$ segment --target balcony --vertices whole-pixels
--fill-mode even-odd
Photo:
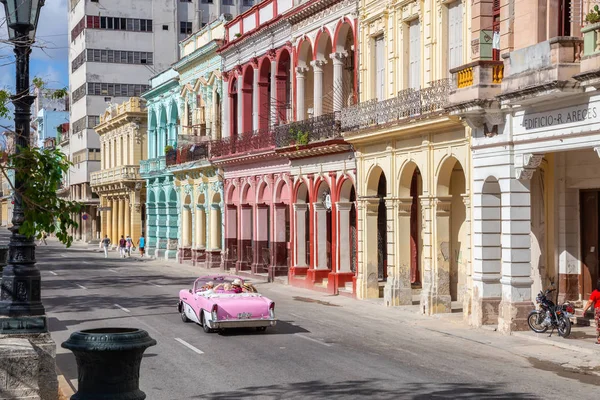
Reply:
[[[119,183],[126,181],[140,180],[140,165],[127,165],[99,171],[90,174],[90,186],[95,187],[108,184]]]
[[[147,160],[141,160],[140,163],[140,171],[139,169],[140,174],[148,174],[165,171],[166,167],[166,159],[165,155],[160,157]]]
[[[179,145],[177,149],[172,149],[167,152],[165,157],[166,159],[166,166],[171,166],[194,161],[207,160],[209,153],[209,141],[199,143]]]
[[[583,54],[581,58],[580,73],[573,78],[577,79],[583,86],[589,86],[600,87],[600,23],[596,23],[585,26],[581,30],[583,34]]]
[[[210,148],[210,158],[218,158],[232,156],[239,156],[249,154],[255,152],[262,152],[274,149],[275,145],[273,133],[269,128],[241,134],[237,136],[220,139],[212,142]]]
[[[524,104],[538,102],[541,95],[546,99],[563,97],[584,91],[574,77],[580,72],[580,58],[582,50],[583,40],[576,37],[555,37],[555,38],[521,49],[513,51],[503,56],[506,60],[501,92],[499,98],[503,104]]]
[[[451,83],[449,79],[441,79],[431,83],[429,87],[421,89],[406,89],[399,92],[397,96],[381,101],[374,99],[351,106],[342,110],[341,121],[341,129],[345,136],[352,136],[363,130],[397,125],[411,121],[443,114],[448,103]]]
[[[480,60],[450,70],[452,77],[452,88],[449,95],[449,104],[447,108],[451,115],[469,116],[482,114],[493,109],[499,110],[498,103],[496,98],[501,92],[501,84],[503,79],[504,69],[503,61]]]

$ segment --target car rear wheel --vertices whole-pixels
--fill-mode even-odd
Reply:
[[[190,322],[190,319],[186,316],[185,311],[185,307],[182,303],[180,306],[180,315],[183,322],[186,323]]]
[[[212,331],[212,330],[208,325],[206,319],[206,313],[204,312],[202,312],[202,326],[205,333],[211,333]]]

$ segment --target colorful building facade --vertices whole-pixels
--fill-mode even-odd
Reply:
[[[225,29],[225,20],[222,16],[180,43],[181,58],[173,67],[179,73],[180,96],[183,112],[180,124],[180,133],[177,140],[177,147],[166,153],[166,165],[175,178],[175,186],[179,193],[181,222],[178,234],[178,258],[180,262],[191,260],[193,264],[218,269],[221,265],[221,251],[223,247],[224,198],[223,194],[222,172],[209,162],[210,141],[221,139],[221,115],[222,99],[221,58],[216,52],[223,42]]]
[[[101,161],[101,170],[91,174],[90,178],[91,188],[100,198],[100,205],[101,237],[107,236],[111,239],[113,247],[116,247],[121,236],[125,237],[130,236],[136,242],[144,232],[145,206],[146,199],[145,182],[139,174],[140,160],[147,158],[146,126],[147,114],[144,101],[136,96],[121,104],[110,106],[100,118],[100,124],[94,128],[100,137]]]
[[[176,177],[167,169],[165,153],[169,150],[176,148],[179,128],[179,120],[183,110],[179,95],[180,90],[178,73],[172,68],[159,74],[151,79],[151,89],[142,96],[147,101],[148,117],[148,159],[140,161],[140,174],[146,181],[147,188],[146,205],[146,232],[148,255],[160,258],[175,259],[177,255],[180,219],[179,206],[180,202],[179,195],[174,183]]]
[[[358,273],[356,279],[357,298],[383,298],[386,305],[413,304],[413,297],[419,299],[421,312],[428,314],[449,312],[454,308],[463,308],[469,283],[471,253],[470,236],[470,171],[469,132],[461,122],[446,111],[450,86],[449,69],[466,61],[468,52],[465,44],[468,28],[465,2],[403,2],[389,7],[378,1],[367,1],[360,4],[360,103],[342,109],[342,129],[345,140],[353,145],[357,164],[358,236]]]

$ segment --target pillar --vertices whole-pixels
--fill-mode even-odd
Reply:
[[[252,252],[251,248],[253,235],[252,232],[252,207],[248,205],[241,205],[239,208],[240,212],[238,242],[238,252],[237,269],[248,269],[252,259]]]
[[[221,212],[219,204],[213,203],[215,204],[211,204],[210,213],[210,226],[211,224],[210,234],[211,250],[219,250],[221,247],[221,225],[220,220],[221,220],[220,216]]]
[[[256,228],[255,235],[252,246],[253,246],[253,271],[256,273],[266,272],[264,268],[268,265],[269,260],[265,258],[266,253],[265,251],[268,247],[268,235],[270,227],[268,223],[269,221],[269,205],[261,204],[255,206],[256,214],[254,219]]]
[[[333,111],[337,113],[341,112],[343,106],[344,86],[343,77],[344,65],[344,61],[347,56],[347,52],[345,51],[333,53],[330,56],[333,62]]]
[[[323,203],[319,202],[313,203],[314,211],[313,215],[315,228],[313,241],[316,243],[316,254],[313,255],[315,269],[328,269],[327,260],[328,260],[327,253],[327,211]]]
[[[436,224],[435,241],[434,275],[432,294],[432,300],[430,313],[451,313],[450,272],[452,252],[451,239],[451,197],[438,197],[435,201]]]
[[[259,84],[258,86],[259,73],[258,66],[253,67],[253,84],[252,107],[252,122],[253,130],[256,131],[259,129],[259,111],[260,107],[259,94]]]
[[[133,240],[136,241],[139,239],[142,234],[142,220],[141,205],[138,200],[130,207],[131,221],[131,231],[130,233]]]
[[[121,235],[124,235],[124,231],[125,209],[125,200],[121,198],[122,199],[119,199],[118,222],[117,220],[118,226],[118,234],[117,232],[118,240],[116,241],[120,240]]]
[[[412,304],[412,289],[410,283],[410,220],[412,199],[402,199],[395,201],[386,201],[386,209],[391,215],[387,224],[391,230],[387,231],[388,247],[388,274],[384,290],[384,305],[389,306],[409,305]]]
[[[190,230],[190,215],[191,211],[190,206],[186,204],[182,208],[181,239],[181,247],[188,247],[192,244],[189,242]]]
[[[242,89],[243,85],[243,77],[240,73],[237,80],[237,99],[238,103],[237,110],[237,131],[238,135],[244,132],[243,117],[244,111],[243,113],[244,108],[243,99],[244,98]]]
[[[112,199],[112,233],[110,237],[113,247],[116,247],[119,243],[119,199]]]
[[[130,200],[128,197],[125,201],[124,206],[124,235],[129,235],[133,238],[131,230],[131,213]]]
[[[299,121],[306,119],[305,102],[305,74],[309,69],[306,67],[296,67],[296,120]]]
[[[433,275],[432,230],[432,210],[433,199],[426,195],[420,196],[421,206],[422,228],[421,226],[422,236],[422,263],[421,267],[423,272],[423,278],[420,303],[420,312],[424,314],[431,314],[433,279],[432,273]]]
[[[378,267],[378,217],[379,199],[369,199],[361,202],[364,223],[359,225],[361,230],[359,236],[362,240],[363,246],[362,263],[359,268],[357,279],[357,295],[360,299],[373,298],[379,298]]]
[[[531,210],[530,181],[526,179],[507,179],[501,181],[502,193],[501,197],[502,205],[502,276],[500,282],[502,286],[502,297],[499,310],[498,330],[503,333],[528,329],[527,320],[528,314],[533,307],[531,296],[531,285],[533,281],[531,277],[531,241],[530,237],[531,225]]]
[[[270,108],[271,126],[274,126],[277,122],[277,98],[276,100],[277,94],[277,62],[275,57],[271,57],[271,87]]]
[[[101,203],[102,210],[100,211],[101,217],[101,239],[103,239],[105,235],[109,235],[108,226],[108,218],[110,218],[110,211],[108,211],[108,207],[109,205],[106,197],[105,196],[101,196],[100,205]]]
[[[221,103],[222,111],[222,129],[221,136],[224,138],[230,136],[229,116],[230,112],[229,108],[230,102],[229,81],[224,80],[222,83],[223,89],[225,92],[222,98],[222,105]],[[217,139],[215,136],[215,130],[212,134],[212,139]],[[218,122],[218,115],[213,118]]]
[[[294,258],[293,266],[308,266],[307,260],[306,237],[306,231],[308,228],[306,225],[306,213],[308,212],[309,208],[308,204],[302,203],[294,203],[293,207],[295,218],[295,223],[296,231],[294,236],[295,246]]]
[[[314,112],[313,116],[316,117],[321,116],[323,111],[323,67],[326,63],[326,60],[315,60],[310,62],[313,68],[314,84]]]
[[[472,249],[471,224],[471,202],[469,194],[463,194],[462,199],[466,210],[464,223],[466,248],[465,247],[466,259],[466,275],[465,286],[462,288],[463,292],[463,314],[464,320],[468,322],[471,313],[472,287],[473,284],[472,279],[472,265],[471,261]]]
[[[337,202],[336,206],[338,213],[338,233],[337,252],[339,259],[338,268],[338,272],[347,273],[351,272],[351,255],[350,253],[352,249],[350,231],[350,214],[353,203],[349,202]]]
[[[206,249],[206,214],[204,208],[204,206],[200,205],[196,205],[195,215],[196,213],[195,222],[195,244],[196,249]]]

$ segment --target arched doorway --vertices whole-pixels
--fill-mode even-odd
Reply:
[[[314,239],[316,255],[314,259],[314,265],[315,269],[327,269],[331,270],[332,266],[332,212],[331,191],[327,182],[323,180],[319,183],[313,205],[314,209]]]
[[[423,272],[421,266],[422,243],[421,230],[422,232],[420,197],[423,192],[423,183],[420,170],[414,162],[409,162],[403,168],[400,178],[399,199],[400,203],[399,226],[400,232],[398,233],[399,247],[399,263],[401,270],[403,266],[409,266],[409,271],[400,271],[400,279],[408,279],[412,287],[420,288],[423,280]]]
[[[226,222],[224,235],[225,237],[225,243],[224,266],[226,270],[233,269],[235,268],[238,260],[238,218],[239,196],[238,185],[230,183],[226,186],[225,205],[225,222]]]
[[[241,201],[239,209],[240,215],[240,221],[238,241],[238,256],[237,266],[238,270],[247,270],[251,269],[253,262],[254,221],[254,215],[253,208],[255,201],[255,190],[250,184],[246,183],[241,192]]]
[[[385,202],[387,182],[384,174],[382,172],[378,180],[377,192],[378,199],[377,222],[377,271],[378,281],[383,281],[387,280],[387,210]]]
[[[436,222],[437,227],[436,244],[436,258],[437,264],[435,278],[438,282],[436,286],[438,290],[437,297],[443,303],[443,307],[435,307],[439,311],[451,312],[451,302],[461,302],[460,309],[466,292],[466,283],[468,260],[466,237],[466,208],[464,202],[464,197],[466,190],[466,180],[462,166],[455,158],[451,157],[444,161],[439,170],[437,188]]]
[[[258,194],[256,202],[255,213],[256,224],[255,235],[253,242],[253,250],[254,254],[253,267],[253,273],[268,273],[268,267],[271,263],[270,257],[271,227],[271,191],[266,182],[262,182],[258,188]]]
[[[277,84],[277,99],[276,97],[277,105],[276,109],[277,111],[277,119],[276,124],[284,124],[288,122],[288,111],[291,111],[291,88],[290,75],[291,59],[289,51],[284,47],[279,54],[277,62],[277,72],[276,76]]]
[[[304,39],[301,43],[298,49],[297,58],[298,56],[298,67],[296,71],[296,119],[300,121],[312,116],[313,116],[314,98],[314,75],[311,63],[313,59],[313,49],[311,43],[308,39]]]
[[[237,78],[231,78],[229,86],[229,110],[232,110],[229,114],[229,120],[230,132],[228,132],[231,137],[235,138],[238,134],[239,127],[238,126],[238,91]]]
[[[170,105],[170,113],[168,127],[167,132],[165,132],[165,141],[166,145],[170,145],[171,146],[176,147],[177,143],[178,130],[180,124],[178,112],[178,106],[176,102],[172,101]]]
[[[259,69],[258,86],[259,90],[258,101],[259,99],[258,119],[259,129],[263,130],[268,128],[270,120],[271,87],[271,62],[268,57],[264,57],[259,64]]]
[[[332,40],[329,31],[325,30],[318,36],[315,47],[315,61],[313,65],[314,78],[315,82],[314,89],[314,116],[316,117],[333,112],[333,95],[334,91],[333,82],[333,64],[330,58],[332,51]],[[319,86],[319,80],[321,84]]]
[[[197,198],[196,202],[195,217],[195,248],[205,250],[207,246],[206,245],[206,199],[204,193],[200,193]]]
[[[355,204],[356,200],[356,194],[354,186],[350,179],[345,179],[340,189],[339,200],[336,205],[338,214],[337,218],[338,224],[338,231],[337,235],[338,239],[338,272],[345,273],[351,272],[356,273],[358,235],[357,228],[356,208]]]
[[[275,186],[273,202],[273,209],[274,221],[273,230],[274,234],[272,239],[271,252],[272,250],[271,264],[273,271],[270,277],[281,276],[287,276],[289,264],[288,245],[290,241],[290,196],[288,184],[285,180],[281,179]]]
[[[253,66],[249,63],[244,70],[243,74],[242,93],[242,105],[243,109],[241,110],[242,114],[242,127],[241,132],[242,134],[249,133],[253,132],[253,123],[252,119],[253,111],[253,96],[254,74],[254,70]]]
[[[207,251],[207,268],[219,268],[221,263],[222,227],[221,194],[217,192],[213,194],[210,207],[210,251]]]
[[[332,60],[334,71],[333,75],[334,95],[334,111],[339,111],[343,108],[356,103],[356,79],[357,75],[355,69],[355,39],[353,27],[348,21],[341,22],[336,30],[335,51],[332,55]]]
[[[190,194],[185,196],[182,212],[182,247],[187,248],[191,247],[192,241],[192,221],[191,198]]]
[[[294,266],[310,266],[310,211],[308,185],[303,181],[301,181],[296,191],[296,202],[294,203],[295,221],[295,255]]]

